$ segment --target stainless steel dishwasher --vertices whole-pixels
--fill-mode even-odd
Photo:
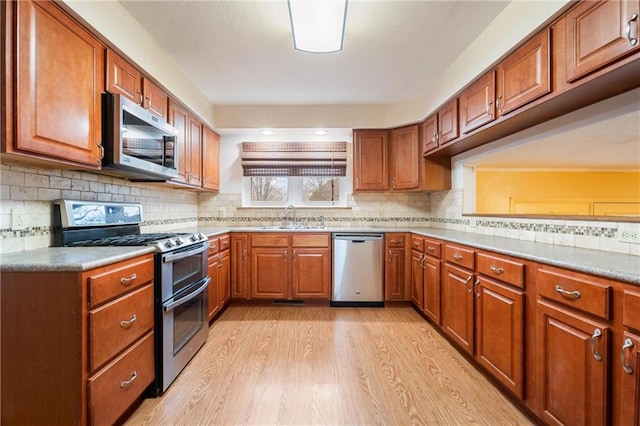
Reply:
[[[384,306],[384,286],[383,282],[384,272],[384,233],[359,233],[341,232],[332,234],[333,246],[333,278],[331,306]]]

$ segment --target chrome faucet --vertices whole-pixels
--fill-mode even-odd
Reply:
[[[287,205],[284,210],[283,226],[288,227],[295,227],[297,223],[296,214],[296,210],[294,206],[292,205]],[[289,219],[288,212],[289,209],[292,209],[293,215],[293,221],[292,223]]]

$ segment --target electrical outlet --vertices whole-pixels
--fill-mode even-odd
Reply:
[[[640,226],[632,226],[626,227],[620,226],[618,230],[619,236],[619,241],[624,242],[636,244],[640,244]]]
[[[26,228],[25,223],[25,214],[24,207],[14,207],[11,212],[11,230],[22,230]]]

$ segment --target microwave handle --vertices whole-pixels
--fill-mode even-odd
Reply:
[[[177,137],[172,135],[173,136],[163,136],[163,140],[162,163],[163,165],[168,166],[169,161],[169,157],[167,155],[167,144],[171,143],[173,146],[172,150],[173,152],[173,157],[171,161],[174,165],[177,164],[177,158],[176,160],[177,151],[176,147]]]
[[[211,278],[207,276],[202,280],[203,284],[195,290],[186,296],[174,301],[171,303],[163,306],[163,311],[167,312],[173,310],[173,309],[190,301],[204,292],[208,285],[211,280]]]

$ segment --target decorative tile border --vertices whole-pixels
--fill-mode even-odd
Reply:
[[[501,229],[520,230],[551,233],[558,234],[563,234],[612,238],[616,238],[618,232],[617,228],[607,227],[588,226],[582,225],[561,225],[540,223],[520,222],[508,222],[496,221],[476,220],[476,227],[496,228]]]

